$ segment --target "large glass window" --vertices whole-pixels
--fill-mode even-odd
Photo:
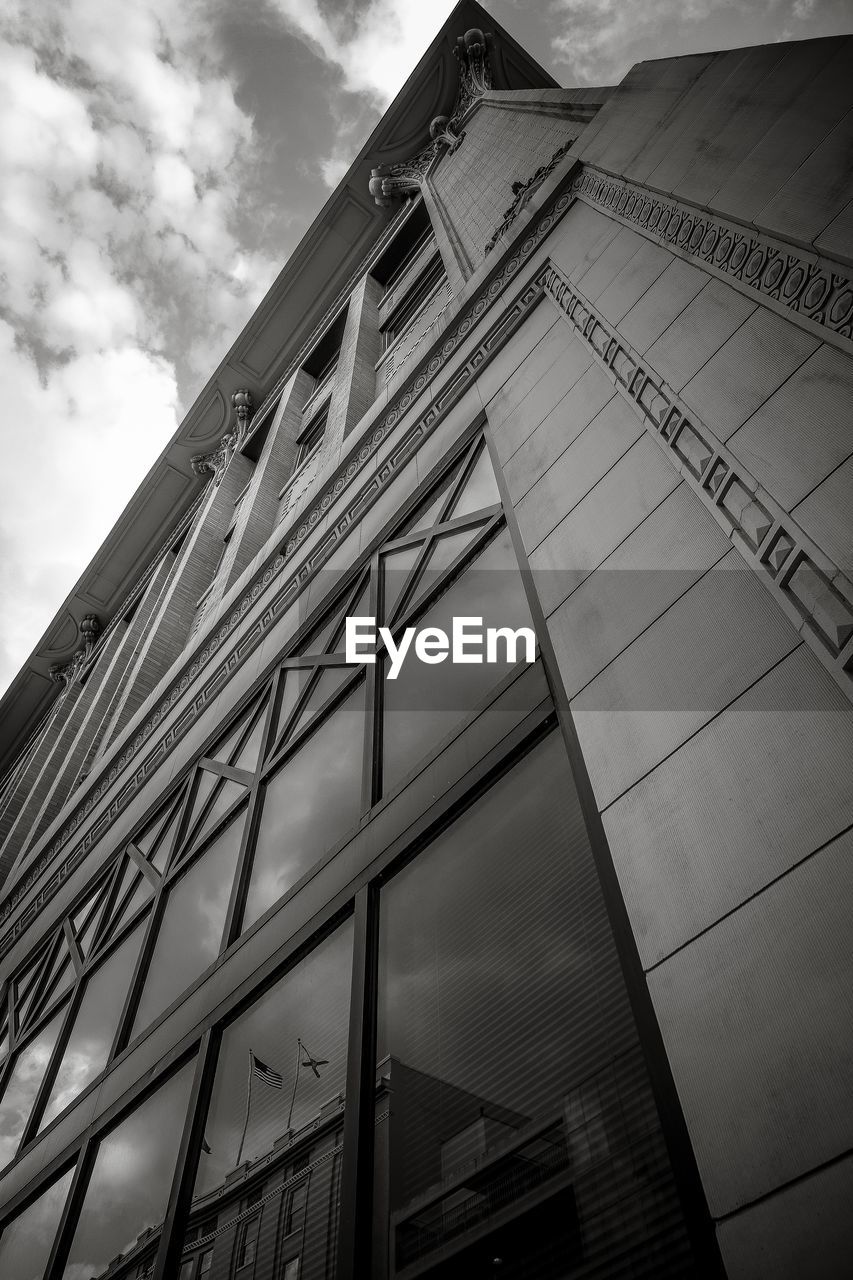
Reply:
[[[8,1164],[16,1154],[31,1111],[51,1058],[61,1028],[64,1011],[55,1016],[31,1038],[10,1063],[0,1106],[0,1167]]]
[[[160,1228],[165,1214],[188,1103],[194,1065],[191,1061],[99,1142],[63,1274],[66,1280],[99,1275],[117,1255],[127,1253],[144,1230]]]
[[[364,680],[283,764],[266,785],[243,924],[246,929],[272,904],[279,899],[322,855],[359,820],[362,798],[362,764],[364,729]]]
[[[103,1069],[107,1061],[142,941],[144,926],[139,923],[86,982],[81,1000],[39,1125],[40,1130],[51,1122]]]
[[[458,664],[448,660],[433,666],[413,660],[404,665],[394,680],[387,679],[388,661],[383,662],[383,791],[388,792],[501,681],[523,655],[501,642],[496,663]],[[413,620],[418,628],[437,627],[451,636],[454,616],[481,617],[483,628],[533,628],[523,585],[507,530],[502,528],[438,600]],[[472,538],[465,530],[461,555]],[[402,625],[413,625],[411,615]]]
[[[215,960],[222,946],[223,934],[244,823],[240,818],[224,828],[210,846],[170,888],[157,934],[153,953],[134,1020],[131,1038],[151,1022]]]
[[[503,1257],[507,1275],[550,1280],[583,1265],[606,1268],[613,1261],[607,1249],[620,1249],[633,1263],[655,1264],[655,1275],[682,1274],[684,1239],[674,1187],[580,810],[561,740],[551,734],[381,891],[378,1057],[390,1099],[377,1172],[377,1210],[390,1225],[389,1247],[397,1269],[427,1261],[438,1249],[449,1260],[436,1276],[488,1278],[494,1256]],[[624,1229],[613,1232],[612,1215],[618,1214]]]
[[[307,1274],[332,1275],[334,1264],[329,1218],[337,1209],[333,1154],[339,1149],[338,1133],[344,1104],[353,937],[352,923],[347,922],[321,943],[224,1032],[205,1129],[205,1141],[193,1192],[193,1210],[200,1218],[208,1204],[218,1203],[226,1187],[233,1185],[238,1170],[244,1170],[247,1179],[278,1157],[285,1165],[283,1183],[280,1173],[274,1184],[282,1198],[274,1213],[265,1213],[257,1234],[246,1231],[244,1254],[237,1247],[237,1267],[254,1262],[254,1280],[278,1280],[275,1260],[287,1241],[287,1258],[301,1252]]]
[[[59,1222],[75,1170],[71,1168],[48,1188],[27,1208],[4,1227],[0,1236],[0,1275],[11,1280],[42,1280]]]

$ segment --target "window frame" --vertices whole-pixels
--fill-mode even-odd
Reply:
[[[246,1217],[239,1224],[235,1239],[235,1245],[233,1271],[234,1277],[241,1273],[241,1278],[254,1273],[258,1250],[258,1244],[263,1213],[263,1207],[259,1206],[257,1211]],[[250,1258],[241,1260],[241,1250],[245,1255],[245,1249],[249,1243],[252,1247],[252,1254]],[[252,1227],[256,1228],[250,1242],[249,1232]],[[251,1273],[246,1269],[251,1267]]]
[[[291,478],[296,476],[299,472],[322,445],[325,438],[327,428],[331,398],[328,398],[317,411],[313,412],[309,420],[301,429],[297,439],[297,449]]]

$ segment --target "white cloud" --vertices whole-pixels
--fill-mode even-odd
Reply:
[[[432,4],[419,0],[371,0],[357,13],[347,6],[337,13],[320,7],[318,0],[271,0],[289,28],[326,60],[343,72],[343,87],[348,91],[368,94],[380,106],[386,106],[397,93],[453,8],[455,0],[433,0]]]
[[[241,186],[253,159],[253,120],[239,107],[211,26],[214,7],[191,0],[125,0],[119,11],[99,0],[44,0],[36,7],[7,2],[0,38],[0,286],[0,374],[7,392],[0,497],[0,584],[5,622],[0,667],[0,689],[12,677],[180,420],[183,399],[197,386],[268,287],[278,264],[244,246],[235,227]]]
[[[563,33],[553,38],[552,47],[557,58],[571,65],[574,75],[583,83],[612,84],[621,79],[634,60],[629,50],[648,37],[661,51],[655,56],[667,56],[661,46],[662,32],[671,31],[673,24],[690,24],[704,19],[714,10],[731,9],[731,0],[557,0],[555,6],[556,24],[564,28]]]

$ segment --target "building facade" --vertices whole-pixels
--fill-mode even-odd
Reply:
[[[15,1280],[332,1280],[555,1280],[566,1277],[830,1278],[847,1274],[853,1244],[849,925],[853,860],[853,547],[853,194],[849,166],[853,41],[829,39],[641,63],[615,88],[563,90],[475,3],[461,2],[395,100],[6,695],[0,821],[0,1275]],[[356,662],[344,643],[348,617],[374,617],[396,644],[408,627],[452,630],[455,617],[536,633],[534,661],[498,643],[494,662],[406,662],[392,680],[391,642]]]

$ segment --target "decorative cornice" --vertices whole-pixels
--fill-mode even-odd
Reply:
[[[744,288],[753,291],[847,341],[853,340],[853,281],[850,274],[830,268],[788,243],[774,243],[770,237],[634,184],[585,166],[574,185],[574,194],[635,226],[664,245],[671,245]]]
[[[79,627],[84,643],[65,664],[53,664],[49,669],[49,679],[62,687],[60,699],[64,697],[68,690],[79,677],[92,653],[102,628],[99,618],[94,614],[87,614],[82,619]]]
[[[540,275],[545,290],[620,391],[636,406],[649,432],[737,546],[847,696],[853,701],[853,585],[836,564],[810,539],[789,514],[695,414],[551,262]]]
[[[465,137],[464,131],[458,133],[456,123],[447,116],[436,116],[430,124],[430,137],[437,146],[447,146],[448,154],[452,154],[459,146]]]
[[[249,427],[253,410],[253,398],[251,392],[244,388],[235,392],[231,397],[237,420],[237,435],[240,443],[244,439]]]
[[[232,404],[235,410],[237,421],[236,429],[222,436],[217,449],[205,455],[199,454],[191,457],[190,464],[195,474],[201,478],[205,478],[209,475],[213,475],[215,485],[218,485],[233,455],[240,446],[248,433],[253,407],[253,400],[250,390],[240,389],[232,395]]]
[[[419,192],[424,181],[428,170],[438,154],[438,146],[436,142],[432,142],[410,160],[392,165],[380,165],[372,169],[369,184],[369,190],[377,205],[384,207],[391,207],[397,200]]]
[[[459,124],[469,108],[493,85],[488,50],[493,36],[473,27],[455,41],[454,52],[459,68],[459,84],[456,101],[451,116],[436,116],[430,124],[431,143],[410,160],[390,165],[380,165],[371,170],[369,190],[376,203],[383,207],[391,206],[395,200],[417,193],[420,189],[430,168],[446,147],[449,155],[458,148],[465,136]]]
[[[332,505],[373,457],[429,381],[433,380],[574,200],[570,191],[558,189],[536,224],[486,284],[463,316],[414,370],[404,389],[364,442],[355,448],[305,516],[292,529],[282,549],[268,562],[216,632],[203,641],[157,709],[153,711],[131,741],[76,806],[62,830],[0,906],[0,921],[5,920],[65,847],[93,809],[146,745],[150,745],[156,728],[209,665],[261,595],[282,572],[290,558]],[[95,845],[233,675],[264,640],[268,632],[329,557],[345,532],[362,518],[387,483],[478,376],[544,294],[541,283],[525,287],[401,441],[368,486],[354,497],[308,560],[295,569],[240,642],[218,665],[161,739],[155,743],[80,842],[65,858],[16,922],[0,940],[0,957],[4,955]]]
[[[576,139],[572,138],[567,140],[555,151],[549,161],[535,170],[526,182],[515,182],[510,185],[515,198],[505,212],[502,220],[485,246],[485,254],[491,253],[500,237],[504,235],[518,216],[524,206],[569,151]]]
[[[452,117],[455,120],[461,118],[476,99],[492,88],[492,76],[488,50],[493,38],[491,33],[485,34],[480,29],[469,29],[463,36],[458,38],[454,47],[454,53],[460,70],[460,82],[458,94]]]

